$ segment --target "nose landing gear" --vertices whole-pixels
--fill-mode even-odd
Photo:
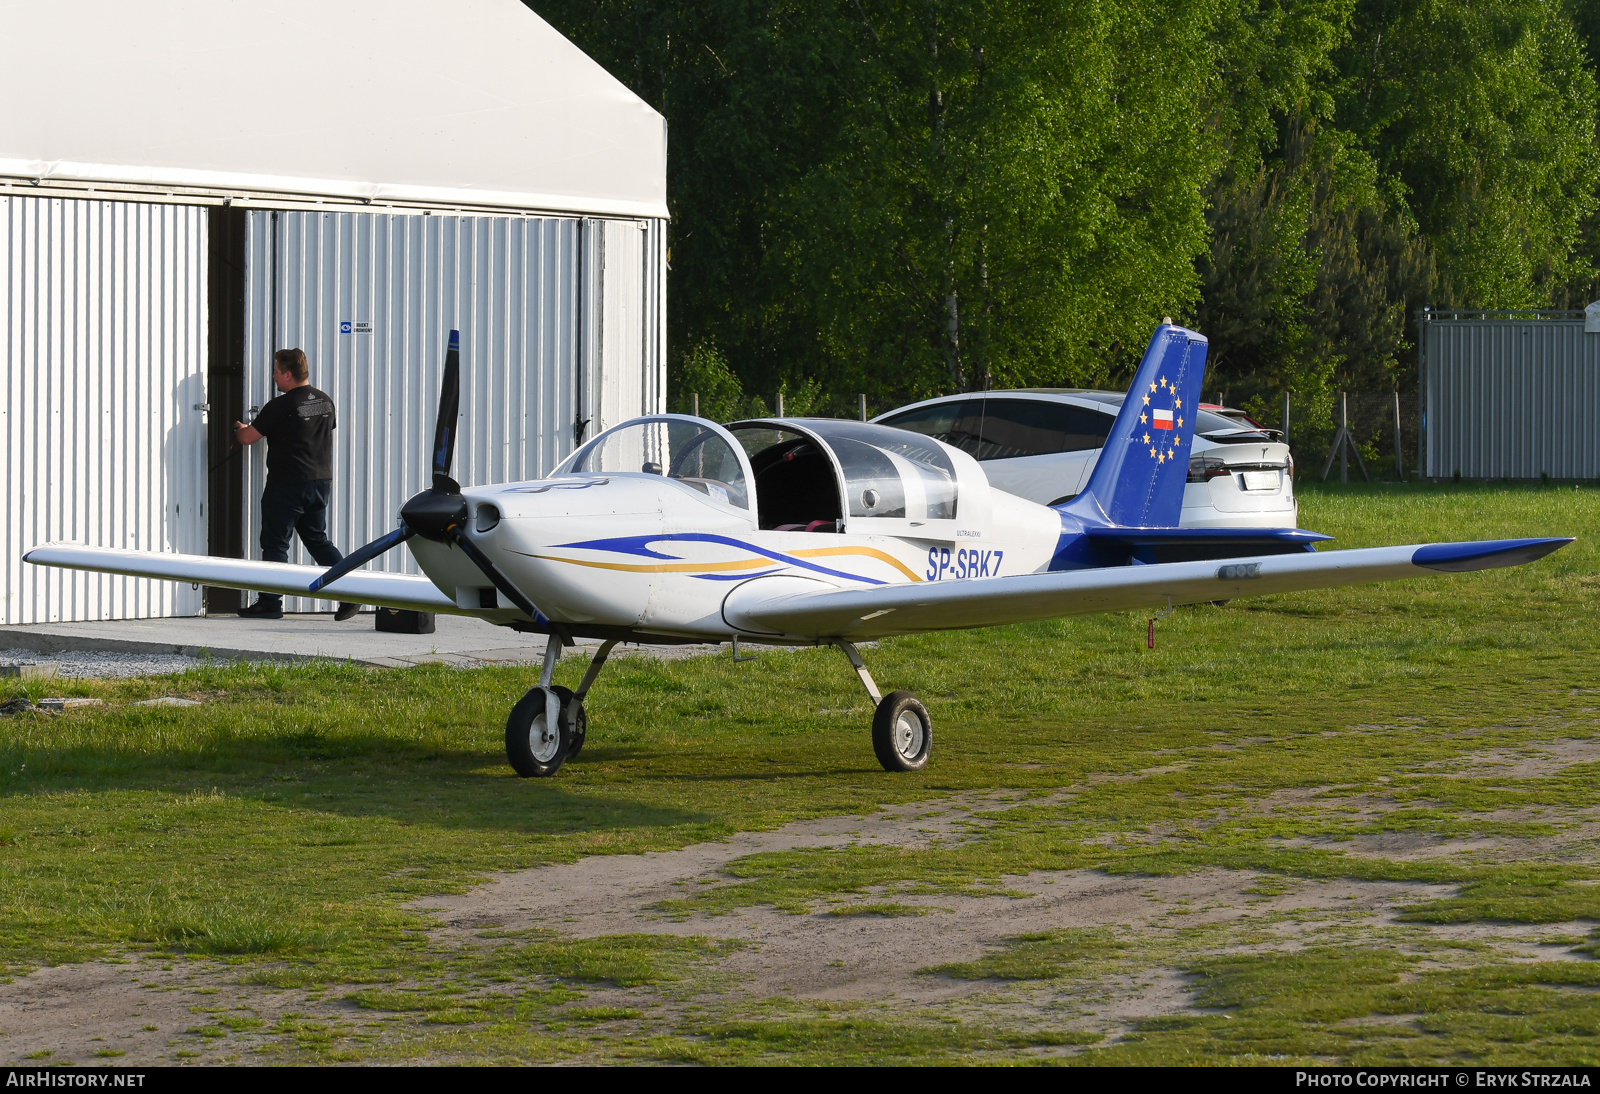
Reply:
[[[583,701],[617,642],[608,640],[598,649],[577,691],[551,684],[553,672],[564,645],[561,635],[551,635],[546,651],[539,684],[529,690],[510,712],[506,727],[506,749],[509,763],[521,778],[553,776],[565,761],[578,755],[586,740],[587,719]]]

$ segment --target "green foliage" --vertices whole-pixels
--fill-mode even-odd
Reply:
[[[1579,305],[1600,289],[1594,50],[1600,7],[1583,0],[1199,0],[889,4],[873,0],[796,4],[788,0],[548,0],[537,9],[666,116],[671,128],[672,289],[669,293],[673,405],[691,388],[723,419],[769,407],[781,389],[789,412],[853,415],[858,391],[877,409],[945,391],[1026,384],[1114,385],[1124,377],[1161,315],[1192,319],[1212,338],[1214,393],[1260,412],[1293,391],[1311,429],[1328,422],[1334,390],[1378,391],[1413,383],[1410,317],[1421,304],[1478,307]]]
[[[1335,119],[1373,154],[1380,170],[1401,185],[1405,201],[1439,259],[1440,305],[1501,308],[1546,306],[1572,282],[1588,283],[1594,275],[1578,253],[1582,226],[1596,206],[1595,74],[1570,18],[1558,6],[1539,0],[1362,0],[1351,23],[1351,40],[1338,56],[1341,78]]]

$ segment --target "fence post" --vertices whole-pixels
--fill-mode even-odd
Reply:
[[[1399,395],[1396,389],[1393,400],[1394,416],[1394,446],[1397,480],[1403,483],[1405,479],[1405,473],[1403,464],[1401,427],[1401,413]]]
[[[700,413],[698,392],[691,394],[691,411],[693,416],[699,417]]]
[[[868,420],[866,395],[862,393],[858,395],[859,407],[859,415],[860,421],[865,422]]]
[[[1334,460],[1337,455],[1341,472],[1341,483],[1348,483],[1348,455],[1353,453],[1365,481],[1370,483],[1371,479],[1365,468],[1363,459],[1348,429],[1348,416],[1347,393],[1340,392],[1340,428],[1336,434],[1330,449],[1322,478],[1326,481]]]
[[[779,418],[785,417],[784,393],[780,390],[776,396],[776,416]]]
[[[1285,391],[1283,397],[1282,428],[1282,441],[1286,446],[1290,444],[1291,401],[1290,393]]]
[[[1341,484],[1348,484],[1348,470],[1347,447],[1345,442],[1348,437],[1347,393],[1341,391],[1340,395],[1341,411],[1341,424],[1339,438],[1339,460],[1341,476],[1340,480]]]

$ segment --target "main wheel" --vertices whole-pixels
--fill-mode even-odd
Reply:
[[[906,772],[920,770],[926,765],[931,751],[931,720],[925,707],[911,692],[895,691],[882,699],[876,710],[872,733],[874,750],[881,765],[889,772]]]
[[[569,740],[566,757],[569,761],[577,756],[585,743],[587,723],[585,707],[581,701],[577,700],[572,690],[556,685],[554,689],[561,700],[569,728]]]
[[[510,763],[520,777],[547,777],[556,773],[568,755],[571,733],[566,704],[570,699],[570,692],[564,697],[559,694],[567,689],[554,688],[558,712],[555,727],[548,727],[548,708],[545,688],[536,686],[527,692],[510,713],[506,727],[506,751]]]

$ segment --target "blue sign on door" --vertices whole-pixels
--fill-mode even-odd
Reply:
[[[350,334],[352,331],[352,325],[351,321],[341,321],[339,334]]]

